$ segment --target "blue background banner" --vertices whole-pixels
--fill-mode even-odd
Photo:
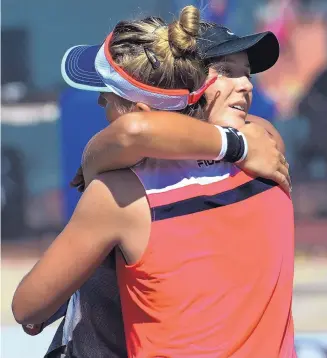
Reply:
[[[104,109],[97,105],[98,93],[89,92],[72,89],[67,89],[62,95],[60,100],[61,114],[60,131],[63,190],[64,221],[67,222],[71,216],[79,199],[80,194],[77,190],[70,188],[69,183],[73,178],[80,165],[82,153],[85,146],[91,137],[96,133],[105,127],[108,123],[105,118]]]

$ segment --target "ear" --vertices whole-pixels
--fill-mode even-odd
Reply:
[[[211,79],[212,77],[219,76],[219,73],[218,72],[214,67],[210,66],[208,70],[208,79]]]
[[[107,102],[104,96],[100,93],[99,97],[98,98],[98,105],[103,108],[106,108],[107,104]]]
[[[142,111],[146,112],[150,112],[152,110],[151,107],[150,107],[147,105],[143,103],[138,103],[140,102],[136,103],[135,107],[135,111],[137,111],[142,112]]]

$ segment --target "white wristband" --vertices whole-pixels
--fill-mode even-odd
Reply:
[[[215,125],[215,126],[219,131],[221,135],[221,149],[219,155],[213,160],[221,161],[225,157],[227,150],[227,136],[225,130],[221,126]]]
[[[239,163],[243,161],[247,157],[248,151],[248,145],[247,140],[244,134],[240,132],[239,131],[239,135],[241,135],[243,139],[244,143],[244,152],[242,156],[236,163]]]

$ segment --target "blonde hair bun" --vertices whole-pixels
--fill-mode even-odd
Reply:
[[[180,13],[178,20],[169,25],[168,32],[168,38],[169,42],[172,52],[175,57],[181,57],[184,55],[196,52],[196,38],[198,37],[200,29],[200,10],[194,6],[190,5],[183,8]]]

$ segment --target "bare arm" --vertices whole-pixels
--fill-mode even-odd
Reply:
[[[185,159],[212,159],[218,156],[221,149],[221,136],[218,130],[212,125],[187,116],[176,113],[168,112],[147,112],[137,113],[136,112],[126,114],[119,118],[108,127],[96,134],[89,142],[84,152],[82,162],[84,177],[91,177],[96,173],[119,168],[129,167],[135,164],[145,157],[149,157],[163,159],[181,160]]]
[[[119,168],[129,167],[135,164],[145,157],[176,160],[191,159],[214,159],[221,150],[221,139],[220,134],[214,126],[202,121],[176,113],[166,112],[144,112],[142,113],[130,113],[119,118],[112,124],[95,135],[89,142],[84,152],[82,163],[84,175],[91,177],[98,173]],[[284,154],[285,148],[283,140],[278,132],[270,122],[257,116],[249,115],[248,121],[263,127],[272,137],[276,141],[278,150]]]
[[[179,160],[215,159],[220,152],[222,143],[220,133],[214,125],[186,116],[172,112],[132,112],[121,117],[90,140],[84,152],[83,159],[83,172],[86,185],[98,173],[119,168],[129,167],[135,164],[145,157],[164,159]],[[249,149],[247,157],[239,167],[252,176],[259,176],[276,181],[288,192],[290,183],[288,172],[288,167],[281,152],[277,149],[275,140],[271,138],[263,127],[251,122],[239,129],[246,137]],[[78,181],[74,183],[76,176],[73,181],[73,186],[79,186]]]
[[[58,310],[81,285],[88,279],[109,253],[120,241],[124,234],[122,221],[125,217],[125,213],[133,203],[122,202],[121,196],[126,194],[120,194],[122,190],[116,190],[112,194],[111,179],[116,173],[105,173],[91,183],[80,200],[71,219],[63,231],[55,240],[40,260],[18,286],[13,299],[12,307],[15,318],[20,324],[40,323],[45,321]]]
[[[260,117],[252,115],[248,115],[247,117],[247,121],[257,124],[261,126],[269,133],[272,138],[276,141],[278,150],[282,153],[285,154],[285,145],[283,140],[281,136],[275,127],[268,121]]]

